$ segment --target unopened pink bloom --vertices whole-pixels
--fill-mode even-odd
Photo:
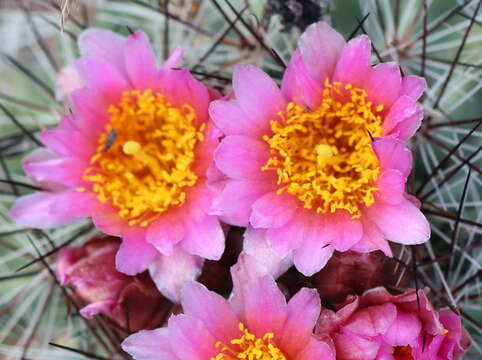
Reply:
[[[193,282],[184,289],[181,302],[185,314],[171,316],[167,327],[151,331],[142,331],[127,338],[122,345],[123,349],[138,360],[194,360],[262,359],[285,360],[335,360],[330,338],[321,336],[317,338],[312,336],[312,331],[320,310],[320,303],[318,295],[315,290],[304,288],[294,295],[288,303],[272,278],[268,276],[244,284],[235,291],[243,291],[243,295],[230,302],[219,295],[209,291],[201,284]]]
[[[396,266],[400,265],[390,258],[386,257],[381,251],[376,251],[369,253],[361,253],[350,251],[345,252],[335,252],[325,267],[313,276],[313,284],[320,294],[322,301],[328,301],[333,304],[342,303],[346,299],[348,295],[360,295],[369,289],[381,286],[387,286],[396,283]]]
[[[471,346],[471,338],[461,324],[461,318],[450,310],[443,310],[439,312],[439,319],[445,329],[442,334],[440,334],[433,336],[427,336],[425,349],[414,349],[414,359],[417,360],[456,360],[461,359],[465,353]]]
[[[71,96],[72,92],[85,86],[77,70],[72,66],[66,66],[61,68],[57,75],[56,88],[56,95],[57,99],[69,102],[71,101]]]
[[[87,305],[80,310],[81,315],[87,318],[91,318],[97,314],[103,314],[120,326],[131,331],[138,331],[142,329],[154,328],[162,322],[164,315],[162,306],[165,300],[157,289],[147,273],[140,274],[136,276],[128,276],[118,272],[115,268],[115,255],[118,250],[120,243],[119,239],[111,237],[101,237],[92,239],[80,247],[67,247],[62,249],[59,258],[57,272],[61,285],[73,287],[76,296]]]
[[[49,185],[41,191],[20,198],[11,209],[11,217],[22,225],[41,228],[60,226],[82,218],[91,217],[96,227],[107,234],[119,237],[123,240],[116,257],[117,270],[133,276],[149,268],[158,288],[171,299],[178,300],[181,286],[198,275],[204,258],[218,260],[224,249],[224,234],[217,217],[207,213],[214,193],[206,186],[206,172],[212,160],[213,151],[218,142],[218,136],[211,123],[208,112],[208,104],[216,94],[194,78],[187,70],[178,68],[183,54],[182,49],[177,48],[162,66],[158,67],[145,33],[138,31],[126,38],[107,30],[88,29],[79,36],[80,58],[75,65],[85,86],[71,94],[73,113],[63,117],[57,129],[42,131],[41,140],[49,148],[36,150],[25,160],[24,171],[38,183]]]
[[[348,299],[345,305],[336,312],[326,309],[322,310],[315,333],[329,336],[333,339],[338,360],[447,360],[458,359],[467,349],[470,343],[470,338],[461,329],[460,319],[457,315],[443,311],[439,313],[435,311],[423,291],[418,290],[418,304],[416,290],[408,290],[404,293],[399,295],[392,295],[383,288],[375,288],[366,292],[361,296],[355,296]]]
[[[233,100],[215,100],[210,107],[210,113],[216,125],[225,135],[215,152],[215,168],[210,172],[211,182],[219,192],[211,211],[230,224],[263,230],[267,242],[281,258],[290,257],[299,271],[309,276],[324,266],[335,250],[365,252],[381,250],[388,256],[393,255],[387,240],[404,244],[420,244],[430,237],[430,228],[415,199],[405,193],[405,184],[412,167],[412,156],[405,143],[419,127],[423,116],[422,107],[416,102],[425,88],[425,80],[415,76],[402,76],[396,63],[385,63],[372,67],[370,58],[371,46],[369,38],[363,34],[347,42],[327,24],[320,22],[310,26],[304,33],[284,75],[281,90],[269,76],[254,66],[237,66],[233,75]]]

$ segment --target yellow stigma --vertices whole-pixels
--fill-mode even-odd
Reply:
[[[198,178],[192,169],[195,158],[195,145],[204,139],[204,124],[196,128],[196,115],[194,109],[190,106],[175,107],[168,102],[162,94],[147,90],[143,92],[135,91],[127,91],[123,92],[119,103],[108,108],[110,118],[103,134],[99,137],[97,151],[91,158],[90,165],[83,173],[83,180],[92,183],[92,188],[100,202],[114,206],[118,211],[119,216],[128,221],[129,226],[137,225],[145,227],[155,220],[170,207],[182,204],[186,198],[186,190],[194,185]],[[81,188],[77,191],[86,190]]]
[[[133,155],[139,152],[141,148],[140,144],[138,142],[134,141],[128,141],[123,144],[123,151],[124,153],[129,155]]]
[[[278,195],[285,191],[297,197],[307,209],[314,209],[318,213],[332,213],[340,209],[348,211],[354,219],[360,216],[360,207],[374,204],[374,193],[377,189],[374,185],[380,172],[377,158],[372,148],[371,137],[381,136],[381,116],[377,114],[383,110],[382,104],[377,106],[368,101],[366,92],[349,84],[343,86],[338,82],[331,83],[326,80],[321,103],[316,109],[308,110],[293,103],[288,104],[284,113],[279,113],[280,119],[271,121],[272,135],[262,137],[270,146],[271,156],[262,168],[263,171],[273,171],[277,173]]]
[[[243,323],[239,323],[239,329],[242,333],[241,337],[230,341],[231,345],[226,345],[221,342],[215,344],[216,348],[221,348],[221,350],[216,356],[211,358],[210,360],[233,360],[237,359],[256,360],[288,360],[285,356],[273,341],[274,335],[273,333],[266,333],[262,338],[258,338],[247,330]]]

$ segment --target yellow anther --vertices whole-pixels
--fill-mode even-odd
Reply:
[[[120,217],[126,220],[129,226],[136,226],[146,227],[170,207],[182,205],[186,199],[186,189],[196,184],[198,177],[192,169],[195,159],[195,149],[197,144],[204,139],[204,124],[196,127],[196,113],[190,105],[175,107],[168,102],[162,94],[154,94],[150,89],[143,92],[135,91],[125,91],[122,95],[119,104],[111,105],[108,110],[110,118],[103,134],[99,137],[97,151],[91,158],[89,167],[83,172],[83,180],[92,183],[92,189],[100,202],[109,204],[117,209]],[[112,129],[116,130],[115,140],[109,139]],[[110,150],[105,151],[107,143]]]
[[[377,189],[374,184],[378,177],[380,171],[377,158],[373,150],[370,134],[375,137],[380,136],[382,131],[380,115],[375,114],[383,110],[383,105],[372,105],[363,89],[355,88],[350,84],[330,83],[327,79],[324,84],[323,97],[321,103],[317,108],[308,110],[294,103],[289,103],[284,112],[278,114],[279,119],[271,121],[272,134],[263,137],[270,147],[271,156],[262,168],[263,171],[274,171],[277,176],[278,189],[276,193],[281,194],[285,191],[297,197],[307,209],[312,209],[319,213],[332,213],[340,209],[346,210],[355,218],[360,216],[361,206],[368,206],[374,203],[374,193]]]
[[[442,334],[445,335],[450,332],[449,331],[448,329],[447,329],[443,329]]]
[[[132,155],[138,153],[141,148],[140,144],[138,142],[134,141],[128,141],[123,144],[123,151],[125,154]]]
[[[273,341],[275,335],[272,333],[266,333],[260,338],[249,332],[243,323],[239,323],[238,327],[241,332],[241,336],[231,340],[229,346],[219,341],[215,343],[215,348],[220,348],[220,352],[216,356],[211,358],[210,360],[233,360],[237,359],[256,360],[288,360],[283,353],[276,345]]]

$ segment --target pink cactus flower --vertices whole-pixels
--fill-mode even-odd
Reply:
[[[460,358],[470,345],[470,339],[466,333],[462,331],[460,317],[449,311],[436,312],[422,290],[418,291],[420,308],[417,302],[417,294],[415,290],[408,290],[404,293],[399,295],[392,295],[383,288],[374,288],[366,292],[361,296],[356,296],[349,298],[344,306],[336,312],[326,309],[322,309],[315,333],[324,335],[329,334],[335,344],[337,359],[344,360],[451,360]]]
[[[196,277],[199,273],[203,258],[218,260],[224,251],[224,234],[218,218],[207,213],[214,193],[206,185],[206,172],[211,162],[218,135],[209,119],[208,106],[215,93],[193,78],[187,70],[178,68],[183,52],[179,47],[159,69],[145,33],[138,31],[126,38],[107,30],[88,29],[79,36],[80,58],[75,65],[86,87],[72,92],[73,113],[63,117],[57,129],[43,131],[40,138],[47,148],[34,151],[25,161],[24,171],[36,181],[58,184],[54,191],[50,186],[42,191],[19,198],[9,213],[14,220],[25,226],[43,228],[63,225],[82,218],[91,217],[96,227],[107,234],[121,237],[123,241],[116,256],[116,268],[125,274],[134,275],[149,269],[160,290],[171,299],[177,301],[182,283]]]
[[[80,247],[67,247],[61,250],[58,263],[57,272],[61,285],[73,287],[76,296],[87,305],[80,310],[81,315],[87,318],[91,318],[95,315],[102,314],[126,330],[136,331],[158,327],[166,315],[163,310],[164,297],[160,294],[147,273],[140,274],[133,277],[118,272],[115,268],[115,256],[120,244],[119,239],[112,237],[99,237],[90,240]]]
[[[243,284],[241,288],[236,288],[240,283],[235,281],[236,296],[229,301],[217,294],[209,291],[201,284],[193,282],[184,287],[181,301],[185,314],[171,316],[167,327],[149,331],[142,331],[127,338],[122,345],[123,349],[138,360],[229,360],[233,359],[286,360],[335,360],[331,341],[328,336],[312,337],[312,331],[320,310],[320,301],[315,289],[301,289],[287,304],[284,296],[271,277],[267,276]]]
[[[323,22],[311,24],[304,33],[284,75],[281,90],[269,76],[254,66],[237,66],[233,75],[233,100],[216,100],[210,106],[210,113],[215,124],[225,135],[215,152],[216,169],[210,172],[210,182],[219,192],[211,211],[230,224],[263,230],[267,242],[282,258],[291,257],[298,270],[309,276],[324,266],[334,250],[366,252],[381,250],[388,256],[392,255],[388,240],[403,244],[421,244],[430,237],[430,227],[413,198],[405,194],[405,184],[412,167],[411,153],[404,144],[420,126],[423,115],[422,107],[416,102],[425,88],[425,80],[415,76],[402,76],[396,63],[385,63],[372,67],[370,58],[371,46],[369,38],[364,34],[345,43],[340,34]]]

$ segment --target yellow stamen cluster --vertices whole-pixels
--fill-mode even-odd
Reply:
[[[290,102],[284,113],[279,113],[280,119],[271,121],[272,135],[262,137],[270,146],[271,155],[266,164],[262,167],[262,171],[276,171],[279,195],[285,191],[297,197],[307,209],[314,209],[318,213],[332,213],[339,209],[343,209],[349,212],[353,218],[360,217],[360,207],[364,205],[368,206],[374,203],[374,192],[378,189],[373,185],[379,175],[379,164],[371,145],[372,137],[381,136],[381,118],[379,114],[383,109],[382,105],[377,106],[368,101],[366,92],[349,84],[343,85],[338,82],[330,83],[326,80],[321,103],[316,109],[309,110]]]
[[[216,356],[211,358],[210,360],[233,360],[237,359],[256,360],[288,360],[285,356],[273,341],[274,335],[273,333],[266,333],[262,338],[258,338],[247,330],[243,323],[239,323],[239,329],[242,333],[240,338],[231,340],[231,345],[226,345],[221,342],[218,342],[214,345],[222,350]]]
[[[83,180],[93,183],[92,188],[100,202],[112,205],[118,209],[118,215],[128,221],[129,226],[138,225],[142,227],[147,226],[170,207],[182,204],[186,198],[186,188],[193,186],[198,178],[192,169],[195,158],[195,145],[204,139],[204,124],[197,128],[195,110],[190,106],[175,107],[168,102],[163,95],[149,90],[142,92],[133,90],[123,92],[119,104],[110,106],[108,110],[110,118],[104,133],[100,136],[96,153],[92,156],[89,167],[84,171]]]

